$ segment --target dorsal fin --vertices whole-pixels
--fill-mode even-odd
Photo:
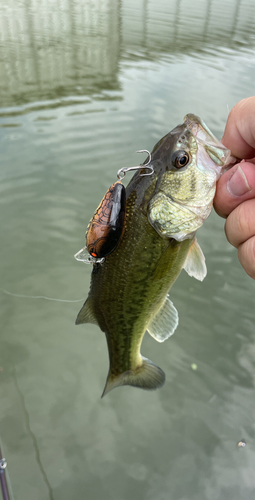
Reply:
[[[196,237],[191,245],[184,264],[184,268],[187,273],[191,276],[192,276],[201,281],[204,279],[207,273],[207,270],[205,262],[205,258],[203,253],[198,243]]]
[[[76,319],[75,324],[90,323],[98,325],[98,323],[93,310],[91,301],[90,297],[88,297],[83,306],[79,312]]]
[[[147,330],[152,337],[159,342],[163,342],[173,334],[177,327],[179,322],[178,317],[178,313],[175,307],[171,301],[168,296],[167,296],[163,305],[155,316],[150,323]]]

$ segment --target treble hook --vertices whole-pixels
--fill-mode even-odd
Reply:
[[[128,171],[144,169],[145,168],[150,169],[150,171],[149,173],[141,174],[141,176],[146,176],[151,175],[154,173],[154,169],[153,166],[150,166],[151,160],[151,153],[147,150],[138,150],[137,153],[142,153],[144,152],[148,154],[149,155],[149,159],[148,162],[142,165],[131,167],[124,167],[118,170],[117,174],[117,178],[120,180],[122,180],[125,176]]]

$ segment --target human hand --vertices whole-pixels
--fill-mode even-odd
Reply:
[[[226,237],[231,244],[238,249],[238,259],[248,275],[255,279],[255,97],[250,97],[239,102],[231,111],[228,118],[224,134],[222,139],[222,143],[231,150],[231,154],[241,161],[221,176],[217,184],[216,193],[214,201],[214,207],[219,216],[226,218],[225,229]]]

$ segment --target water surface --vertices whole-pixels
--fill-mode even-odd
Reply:
[[[205,1],[143,0],[74,1],[2,0],[0,4],[0,89],[1,227],[0,440],[6,458],[14,498],[21,500],[69,500],[73,498],[134,500],[253,500],[255,493],[255,410],[254,283],[242,270],[235,251],[224,237],[224,221],[213,213],[197,235],[206,257],[208,275],[203,284],[189,277],[183,272],[172,289],[171,298],[179,312],[180,324],[173,338],[161,345],[146,335],[142,347],[143,354],[163,368],[166,374],[166,385],[154,393],[128,387],[120,388],[100,399],[108,369],[108,354],[104,334],[94,325],[74,326],[75,318],[89,287],[91,268],[75,261],[73,255],[83,246],[86,225],[105,192],[114,181],[119,167],[137,165],[136,149],[152,149],[156,141],[180,122],[188,111],[200,115],[216,136],[221,137],[229,110],[241,99],[254,94],[255,69],[255,6],[252,0]],[[239,450],[236,443],[244,438],[248,445]],[[81,302],[64,302],[46,299],[42,297]]]

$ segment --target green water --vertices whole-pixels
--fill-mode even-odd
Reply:
[[[99,500],[255,500],[255,383],[254,282],[242,270],[235,251],[224,237],[224,221],[213,213],[197,235],[206,257],[208,276],[202,284],[182,273],[172,290],[171,297],[179,312],[180,324],[174,336],[163,344],[159,344],[146,334],[142,348],[143,354],[164,369],[167,383],[157,392],[147,392],[129,387],[118,388],[100,400],[108,369],[108,354],[104,334],[94,325],[74,326],[74,320],[88,291],[91,268],[74,260],[73,256],[85,243],[84,236],[87,223],[105,192],[114,181],[119,168],[139,164],[135,150],[152,149],[157,140],[178,124],[188,112],[200,115],[216,136],[221,137],[229,110],[239,99],[255,94],[255,5],[253,0],[156,0],[55,0],[0,0],[0,152],[1,226],[0,435],[0,442],[8,462],[8,473],[15,500]],[[43,296],[77,302],[62,302],[31,297]],[[242,438],[248,443],[241,449],[236,446]]]

